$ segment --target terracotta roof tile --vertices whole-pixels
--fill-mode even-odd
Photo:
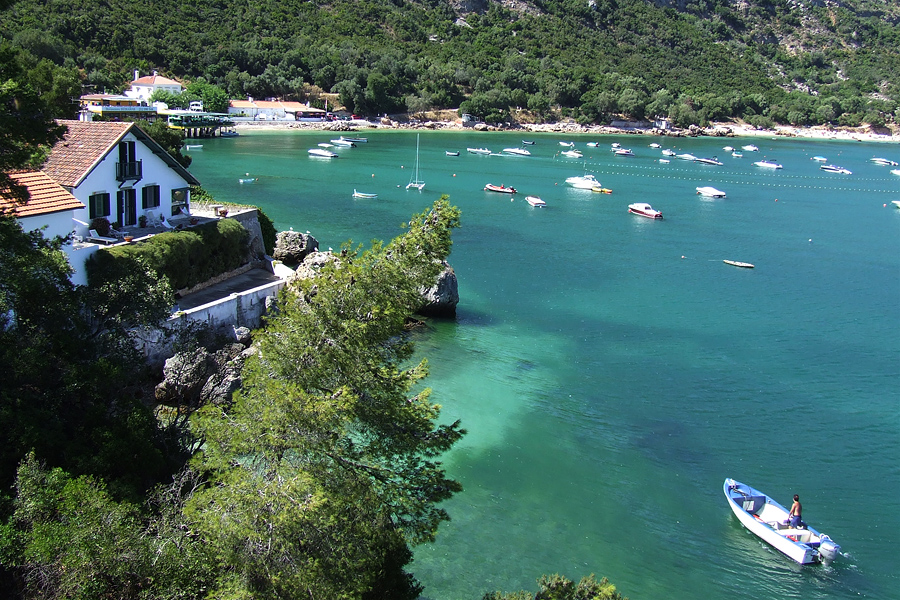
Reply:
[[[68,127],[68,131],[64,138],[55,144],[46,163],[42,170],[61,185],[74,188],[89,174],[92,169],[114,146],[128,131],[134,124],[129,122],[86,122],[71,120],[62,120],[58,122]]]
[[[0,196],[0,213],[14,212],[18,218],[84,208],[84,204],[78,200],[43,171],[36,172],[28,172],[10,173],[10,177],[17,183],[26,187],[30,195],[29,201],[24,205],[19,205]]]
[[[159,75],[154,75],[150,76],[144,76],[134,80],[131,84],[144,85],[183,85],[179,82]]]

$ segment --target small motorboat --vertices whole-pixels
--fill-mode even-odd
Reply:
[[[258,178],[254,178],[246,177],[244,178],[239,178],[239,183],[243,184],[248,183],[254,183],[258,181]]]
[[[900,176],[900,169],[894,169],[890,171],[891,174]]]
[[[893,205],[895,205],[896,208],[900,209],[900,200],[893,200],[895,201],[891,201]]]
[[[650,146],[649,147],[657,149],[661,147],[662,146],[658,143],[652,143],[648,145]]]
[[[578,189],[586,189],[590,190],[596,187],[600,188],[601,184],[592,174],[586,174],[581,176],[573,176],[566,179],[565,182],[569,185]]]
[[[811,160],[819,162],[827,162],[827,158],[826,157],[817,155],[812,157],[811,156]]]
[[[537,196],[530,195],[525,197],[526,202],[534,207],[546,207],[546,202],[541,199],[541,198]]]
[[[782,165],[770,160],[760,160],[762,161],[757,161],[753,163],[756,166],[764,168],[777,169],[782,169],[783,167]]]
[[[330,158],[337,158],[339,155],[336,153],[326,149],[322,148],[314,148],[308,150],[308,154],[313,157]]]
[[[618,156],[635,156],[634,152],[632,150],[624,148],[619,148],[614,150],[614,154]]]
[[[727,152],[734,152],[734,147],[730,146],[726,146],[722,148],[724,149],[723,150]]]
[[[886,166],[897,166],[899,162],[884,158],[874,157],[869,160],[877,165]]]
[[[330,148],[334,147],[334,145],[330,143],[324,142],[320,143],[318,143],[318,146],[324,148]]]
[[[717,166],[721,166],[724,164],[716,158],[718,157],[714,157],[712,158],[698,158],[694,161],[703,164],[713,165]]]
[[[707,197],[720,198],[726,198],[726,193],[715,188],[710,186],[704,186],[702,187],[697,187],[696,190],[697,194]]]
[[[828,164],[830,165],[821,165],[820,168],[822,170],[828,172],[836,173],[849,175],[853,172],[845,168],[835,165]]]
[[[483,189],[486,191],[490,191],[502,193],[513,194],[517,193],[517,190],[515,188],[502,185],[498,185],[487,183]]]
[[[628,206],[628,212],[652,219],[663,219],[662,213],[652,208],[650,204],[646,203],[633,203]]]
[[[676,156],[676,152],[674,150],[668,149],[664,149],[663,151],[662,149],[662,154],[666,156]]]
[[[346,139],[342,137],[341,138],[333,139],[329,141],[336,146],[345,147],[355,147],[356,145],[355,143]]]
[[[739,158],[743,157],[743,154],[741,152],[735,151],[731,153],[731,155],[732,157]]]
[[[688,153],[684,153],[680,154],[676,154],[675,157],[682,160],[692,161],[692,162],[697,160],[697,157],[692,154]]]
[[[466,148],[469,153],[481,155],[490,155],[491,153],[490,149],[484,148]]]
[[[353,143],[367,143],[369,139],[362,137],[343,137],[343,135],[341,139]]]
[[[561,141],[560,140],[559,145],[564,147],[573,148],[574,146],[574,142],[565,142]]]
[[[459,156],[459,151],[445,151],[446,156]]]
[[[801,564],[809,564],[833,561],[840,553],[840,547],[828,536],[802,523],[798,529],[788,526],[789,511],[783,506],[767,495],[743,483],[727,478],[724,483],[723,490],[730,507],[745,528],[787,556]]]
[[[525,145],[534,145],[535,143],[535,141],[522,140],[522,144]]]
[[[518,148],[512,147],[510,148],[504,148],[503,151],[508,154],[522,156],[531,156],[531,152],[523,148]]]
[[[611,148],[615,149],[620,147],[621,146],[620,143],[616,142],[611,144]]]
[[[725,259],[723,263],[738,267],[751,269],[756,267],[753,264],[745,262],[731,260]]]
[[[604,188],[599,186],[595,186],[590,189],[594,192],[607,194],[611,194],[612,190],[608,188]]]
[[[583,153],[578,150],[571,149],[567,150],[561,152],[560,154],[567,157],[572,158],[583,158]]]
[[[374,193],[368,193],[358,192],[355,188],[352,195],[353,198],[372,199],[377,199],[378,195]]]
[[[752,144],[742,146],[743,151],[750,151],[755,152],[760,151],[758,147]]]
[[[670,160],[668,159],[664,159],[662,158],[658,160],[661,163],[666,164],[670,163]]]
[[[185,147],[188,150],[200,150],[203,148],[203,144],[186,144]]]

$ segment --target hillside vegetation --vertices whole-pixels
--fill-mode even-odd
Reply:
[[[37,58],[81,71],[85,84],[98,91],[123,91],[137,68],[191,81],[201,79],[225,89],[231,97],[280,97],[318,102],[323,91],[337,93],[348,110],[368,115],[456,107],[494,121],[514,119],[521,109],[539,121],[571,116],[583,122],[602,122],[619,113],[638,118],[667,115],[680,125],[739,116],[763,126],[771,123],[857,125],[863,122],[878,126],[893,122],[900,97],[894,74],[900,71],[900,5],[888,0],[494,0],[333,0],[329,2],[302,0],[161,0],[150,3],[131,0],[22,0],[0,15],[0,36]]]

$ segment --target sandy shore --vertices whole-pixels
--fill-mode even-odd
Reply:
[[[778,126],[773,129],[759,129],[746,125],[731,123],[714,123],[706,128],[677,129],[663,130],[655,128],[621,128],[606,126],[584,126],[573,123],[555,123],[551,124],[524,124],[507,127],[497,127],[480,124],[471,129],[478,131],[512,131],[569,134],[588,134],[613,135],[617,134],[660,135],[671,137],[785,137],[824,140],[883,142],[900,142],[900,136],[887,129],[877,132],[867,128],[843,128]],[[431,121],[413,124],[394,121],[362,124],[358,122],[350,123],[342,121],[319,123],[284,121],[235,122],[235,129],[242,131],[322,130],[341,134],[351,132],[358,133],[382,129],[462,130],[461,121]]]

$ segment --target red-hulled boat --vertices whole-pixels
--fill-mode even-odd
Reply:
[[[514,194],[518,191],[515,188],[502,185],[497,185],[488,183],[484,188],[485,191],[490,191],[503,193]]]

